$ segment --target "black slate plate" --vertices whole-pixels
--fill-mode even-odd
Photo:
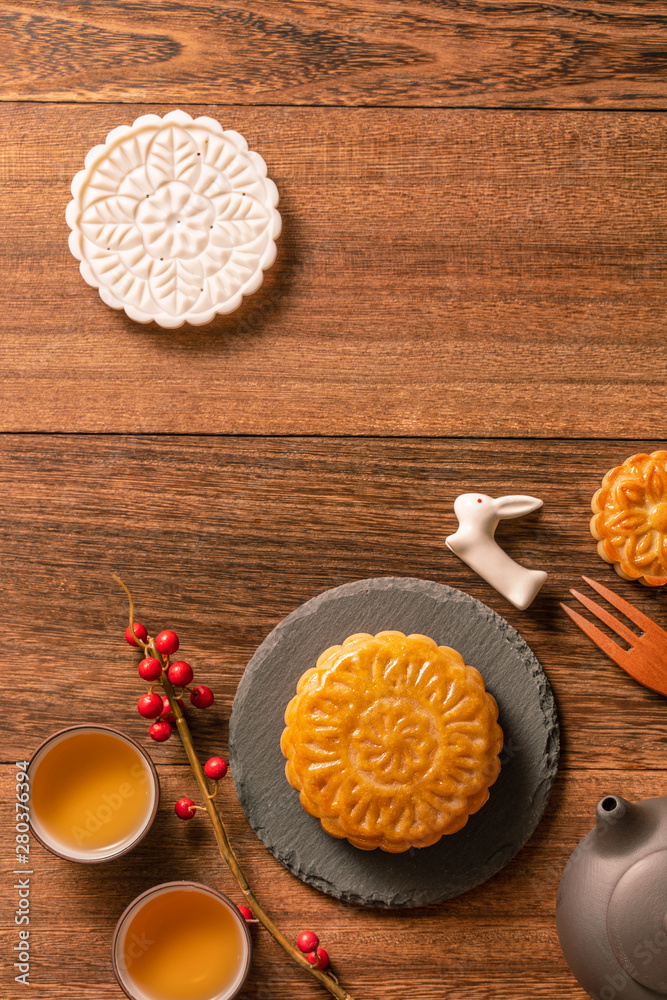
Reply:
[[[271,632],[252,658],[239,684],[230,721],[230,763],[237,794],[251,826],[270,851],[299,879],[329,894],[355,904],[390,907],[419,906],[452,898],[484,882],[509,862],[531,835],[545,810],[557,771],[560,732],[551,688],[536,657],[518,633],[494,611],[465,593],[437,583],[411,578],[378,578],[359,581],[330,590],[299,607]],[[358,849],[323,832],[318,820],[307,814],[286,779],[279,744],[284,724],[283,713],[303,672],[313,665],[322,651],[359,631],[374,633],[388,629],[427,634],[442,645],[451,645],[480,672],[499,706],[499,720],[505,736],[501,772],[484,807],[458,833],[443,837],[437,844],[398,855]]]

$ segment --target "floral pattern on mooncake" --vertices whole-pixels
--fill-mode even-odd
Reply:
[[[623,579],[639,581],[647,586],[659,586],[667,584],[667,451],[657,451],[650,454],[638,453],[625,460],[623,464],[607,472],[600,488],[594,495],[591,505],[594,515],[590,522],[591,533],[598,542],[598,554],[607,562],[613,564],[616,571]]]
[[[281,743],[289,783],[299,791],[301,804],[308,813],[319,819],[325,831],[364,850],[379,848],[394,853],[432,845],[444,835],[461,830],[470,815],[482,808],[500,771],[499,754],[503,744],[497,705],[476,668],[466,665],[458,652],[423,635],[387,631],[376,634],[358,633],[322,653],[315,666],[304,673],[287,708]]]

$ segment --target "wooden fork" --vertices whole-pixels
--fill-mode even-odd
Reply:
[[[561,602],[561,607],[588,637],[635,680],[652,690],[667,696],[667,632],[633,606],[613,592],[590,578],[583,576],[584,581],[630,620],[644,630],[639,636],[598,604],[575,589],[571,589],[571,593],[579,602],[630,644],[630,648],[626,651],[607,635],[581,615]]]

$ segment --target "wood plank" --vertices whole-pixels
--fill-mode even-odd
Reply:
[[[0,430],[197,433],[625,437],[667,434],[667,409],[660,405],[666,376],[664,305],[666,213],[663,164],[667,119],[656,114],[372,109],[199,109],[238,129],[265,156],[280,191],[284,225],[278,259],[261,289],[236,312],[205,327],[167,331],[134,323],[106,306],[81,278],[68,249],[64,216],[70,180],[83,164],[85,152],[114,126],[132,120],[146,108],[56,106],[6,104],[0,112],[0,281],[4,290]]]
[[[436,106],[665,108],[664,34],[667,27],[667,5],[662,2],[609,2],[595,0],[546,4],[537,0],[460,0],[456,2],[381,0],[289,0],[278,5],[258,0],[190,3],[174,0],[2,0],[0,12],[4,57],[0,73],[0,97],[6,99],[193,103]]]
[[[482,441],[181,437],[147,438],[7,435],[0,438],[0,477],[3,484],[3,562],[0,630],[7,640],[0,651],[0,671],[19,686],[2,752],[5,762],[30,753],[48,733],[77,720],[119,724],[142,740],[147,727],[134,708],[143,687],[135,672],[136,655],[124,643],[126,599],[109,575],[117,571],[134,592],[138,617],[152,630],[174,627],[199,679],[214,688],[217,700],[210,712],[192,713],[195,732],[207,756],[226,749],[228,716],[241,673],[259,643],[284,616],[321,591],[356,579],[378,576],[412,576],[439,581],[471,593],[503,615],[532,646],[554,688],[563,726],[562,768],[657,770],[664,768],[666,700],[638,685],[581,634],[557,605],[585,573],[604,582],[667,628],[667,588],[650,589],[621,581],[599,558],[588,528],[590,500],[606,471],[637,451],[656,449],[658,441]],[[528,517],[503,523],[497,533],[507,551],[525,565],[548,570],[549,579],[529,610],[518,612],[444,547],[444,538],[455,529],[453,498],[472,489],[498,496],[521,491],[544,499],[544,509]],[[160,762],[177,762],[181,753],[173,740],[152,750]]]
[[[420,1000],[441,1000],[444,989],[451,1000],[477,1000],[481,997],[503,1000],[579,1000],[585,997],[567,968],[558,943],[554,918],[556,892],[562,871],[577,842],[592,828],[596,801],[612,790],[635,800],[667,792],[667,770],[645,773],[622,770],[590,771],[562,772],[545,816],[531,840],[499,875],[464,896],[441,905],[412,910],[388,911],[351,906],[324,895],[294,878],[269,854],[248,826],[229,781],[221,785],[222,810],[231,840],[257,896],[291,939],[305,928],[313,928],[325,942],[336,974],[357,1000],[416,997]],[[185,825],[173,815],[173,802],[183,794],[193,794],[194,781],[186,764],[160,765],[161,804],[154,826],[139,846],[118,861],[95,866],[75,865],[52,856],[31,840],[31,995],[40,1000],[89,1000],[122,997],[114,979],[109,958],[113,928],[126,905],[144,890],[165,880],[192,879],[218,888],[239,903],[243,898],[218,854],[208,820],[203,817]],[[262,929],[254,927],[253,968],[242,996],[248,1000],[316,1000],[328,995],[294,967]],[[0,766],[3,828],[11,833],[15,767]],[[0,870],[6,898],[14,903],[13,837],[3,838]],[[0,930],[2,952],[9,956],[16,940],[16,928],[7,919]],[[21,1000],[25,989],[8,978],[5,1000]]]

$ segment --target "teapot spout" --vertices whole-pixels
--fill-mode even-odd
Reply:
[[[615,854],[633,851],[645,840],[651,836],[656,827],[656,820],[646,809],[617,795],[607,795],[598,802],[596,809],[596,838],[601,849]]]

